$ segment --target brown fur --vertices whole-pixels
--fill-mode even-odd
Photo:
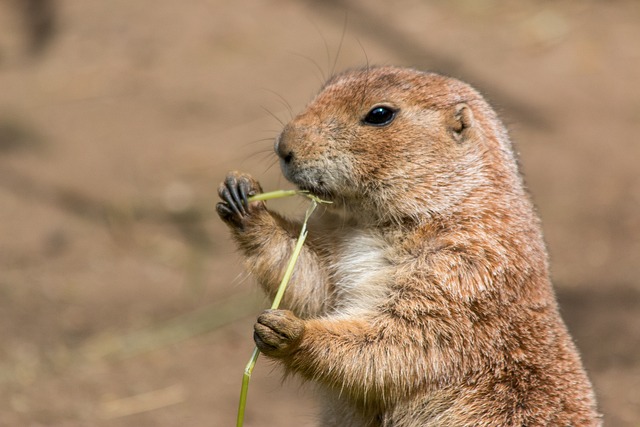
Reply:
[[[522,182],[508,135],[491,107],[475,90],[460,81],[439,75],[391,66],[350,71],[333,77],[304,111],[286,126],[275,144],[285,176],[297,186],[334,202],[327,210],[316,215],[284,301],[289,310],[265,311],[254,327],[256,342],[263,353],[281,363],[287,371],[319,384],[324,401],[320,426],[600,426],[591,386],[559,312],[549,278],[547,257],[538,220]],[[219,214],[228,224],[254,275],[268,295],[274,295],[301,224],[269,211],[263,202],[245,203],[245,195],[261,191],[259,184],[248,175],[232,171],[220,188]],[[369,126],[362,120],[373,107],[383,105],[397,110],[394,121],[384,126]]]

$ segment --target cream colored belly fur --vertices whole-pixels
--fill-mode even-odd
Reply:
[[[389,289],[389,283],[393,278],[393,267],[390,261],[391,247],[380,235],[358,230],[349,232],[339,237],[338,247],[335,253],[336,258],[329,268],[331,278],[335,286],[335,294],[332,299],[336,302],[333,313],[339,313],[339,317],[361,316],[370,312],[386,295]]]

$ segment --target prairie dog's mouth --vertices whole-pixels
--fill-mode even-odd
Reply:
[[[307,192],[312,195],[324,200],[330,201],[334,199],[334,194],[326,185],[322,180],[318,180],[313,182],[304,181],[292,179],[288,179],[302,191]]]
[[[324,172],[315,168],[306,168],[302,169],[290,164],[282,164],[282,171],[285,178],[292,183],[297,186],[300,190],[308,192],[313,195],[322,198],[330,197],[332,193],[327,184],[326,177],[324,176]]]
[[[307,192],[312,195],[322,200],[326,201],[331,202],[335,199],[335,195],[327,190],[316,188],[303,187],[299,187],[300,189],[301,190]]]

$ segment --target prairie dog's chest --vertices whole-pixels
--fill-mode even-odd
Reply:
[[[371,308],[387,294],[390,281],[393,280],[392,246],[380,235],[364,231],[351,231],[336,238],[333,248],[329,268],[335,291],[335,311],[345,312],[366,310]]]

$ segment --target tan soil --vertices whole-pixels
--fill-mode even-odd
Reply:
[[[262,303],[213,209],[217,184],[229,168],[250,171],[268,190],[286,187],[271,152],[273,138],[289,114],[300,109],[331,70],[372,63],[408,65],[447,73],[471,82],[484,92],[505,118],[520,151],[523,170],[542,217],[563,314],[581,350],[608,426],[640,426],[640,79],[640,4],[636,1],[424,1],[334,0],[322,2],[272,0],[267,2],[198,0],[188,2],[33,0],[0,0],[0,323],[0,426],[233,426],[242,371],[252,349],[251,326]],[[312,392],[292,382],[281,385],[279,372],[260,360],[251,384],[246,426],[313,426]],[[298,209],[301,202],[274,202],[283,210]]]

